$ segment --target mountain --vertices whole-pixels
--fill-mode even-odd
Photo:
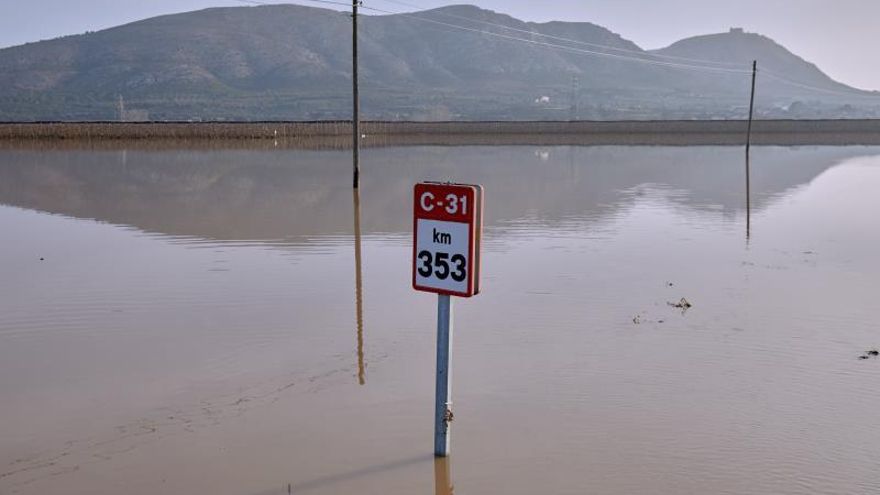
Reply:
[[[766,36],[741,30],[733,27],[729,32],[692,37],[677,42],[667,47],[649,53],[672,60],[708,60],[725,61],[715,65],[720,68],[748,66],[754,59],[759,61],[758,75],[757,102],[765,107],[788,106],[793,102],[820,101],[855,104],[860,106],[875,100],[880,100],[880,94],[858,90],[833,80],[815,65],[799,57]],[[726,87],[732,92],[742,90],[740,81],[730,78],[716,79],[714,89]],[[696,90],[713,87],[712,83],[704,75],[691,80],[691,86]]]
[[[750,60],[759,59],[758,111],[761,116],[788,116],[792,108],[809,116],[880,116],[880,95],[853,89],[834,81],[815,67],[764,36],[736,31],[686,39],[660,50],[648,51],[598,25],[581,22],[531,23],[469,5],[456,5],[410,14],[362,16],[359,22],[360,77],[363,118],[396,120],[497,119],[742,118],[748,109]],[[248,7],[217,8],[153,18],[101,31],[38,42],[0,50],[0,120],[160,120],[285,120],[350,118],[351,29],[349,13],[292,4]]]
[[[804,84],[831,91],[852,92],[852,88],[833,80],[814,65],[793,54],[784,47],[763,35],[745,32],[741,29],[733,28],[728,33],[714,34],[691,37],[674,43],[668,47],[649,52],[661,56],[721,61],[732,64],[748,65],[755,59],[759,57],[762,71],[766,70]],[[771,83],[775,80],[771,79],[766,82]],[[724,63],[718,66],[725,67]]]

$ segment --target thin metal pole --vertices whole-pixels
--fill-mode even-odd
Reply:
[[[451,347],[453,328],[453,310],[451,296],[440,294],[438,299],[436,384],[435,417],[435,425],[434,446],[435,456],[444,457],[450,453],[450,423],[453,419],[451,407]]]
[[[361,232],[360,219],[360,204],[359,189],[353,189],[354,218],[355,261],[356,316],[357,328],[357,347],[358,369],[358,379],[360,386],[365,384],[364,336],[363,311],[362,282]]]
[[[359,122],[358,60],[358,38],[357,25],[359,0],[352,0],[352,71],[353,109],[352,121],[353,141],[353,188],[359,189],[359,143],[360,139]]]
[[[747,133],[746,152],[747,156],[749,154],[750,148],[751,132],[753,116],[754,102],[755,91],[756,71],[756,65],[757,63],[755,59],[752,68],[751,93],[750,99],[749,114]]]

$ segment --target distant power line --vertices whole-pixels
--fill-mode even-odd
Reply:
[[[867,94],[857,94],[845,91],[828,89],[793,81],[766,69],[763,69],[762,72],[769,77],[779,82],[804,89],[835,95],[844,96],[850,98],[861,98],[878,99],[880,102],[880,94],[875,95]]]
[[[412,18],[422,21],[466,31],[493,36],[511,41],[523,42],[572,52],[598,56],[603,56],[625,60],[690,70],[705,70],[711,72],[721,72],[746,74],[751,73],[741,64],[695,59],[666,55],[654,54],[617,47],[539,33],[534,31],[526,30],[487,21],[470,19],[466,17],[447,13],[436,13],[446,17],[459,19],[497,27],[549,39],[636,55],[632,56],[601,52],[523,38],[435,20],[410,13],[396,12],[361,4],[361,8],[376,12]],[[741,69],[735,69],[670,62],[642,57],[650,57],[672,59],[708,64],[735,66]],[[303,0],[303,1],[347,7],[351,7],[350,3],[341,2],[330,0]],[[234,0],[243,3],[265,6],[275,4],[254,0]],[[393,0],[382,0],[404,6],[421,9],[422,7],[410,3]]]
[[[492,26],[555,40],[635,54],[642,56],[649,56],[693,62],[688,64],[672,62],[666,62],[636,57],[629,57],[615,54],[579,49],[567,46],[521,38],[444,22],[426,18],[412,13],[394,12],[367,6],[362,8],[387,14],[404,16],[457,29],[480,33],[514,41],[534,44],[550,48],[559,49],[575,53],[581,53],[599,56],[603,56],[667,67],[717,73],[728,73],[751,74],[751,70],[705,66],[696,64],[714,64],[738,67],[745,67],[741,64],[667,55],[652,54],[616,47],[549,35],[523,29],[516,28],[493,22],[468,18],[464,16],[440,12],[432,12],[436,14]],[[808,90],[851,98],[868,98],[880,100],[880,95],[867,95],[819,87],[791,80],[766,69],[761,69],[767,76],[781,83]],[[424,9],[420,6],[399,0],[379,0],[412,8]]]
[[[497,27],[499,28],[549,39],[609,50],[632,54],[643,57],[650,57],[662,59],[677,60],[684,62],[691,62],[699,64],[708,64],[742,68],[747,67],[747,64],[717,61],[679,56],[652,53],[641,50],[635,50],[597,43],[583,41],[569,38],[546,34],[531,30],[518,28],[484,20],[474,19],[446,12],[435,12],[430,14],[451,18]],[[425,10],[425,7],[397,0],[379,0],[386,2],[421,10]]]
[[[722,73],[751,74],[750,70],[703,66],[647,59],[625,55],[595,51],[541,41],[527,39],[495,32],[482,30],[427,18],[414,14],[392,11],[364,5],[360,8],[382,13],[400,16],[464,31],[495,37],[502,39],[580,54],[609,58],[658,66],[711,73]]]
[[[341,6],[350,8],[352,6],[351,3],[347,3],[339,1],[329,0],[301,0],[308,2]],[[280,5],[276,3],[261,2],[257,0],[233,0],[238,2],[243,3],[254,5],[264,6],[273,5]]]
[[[520,44],[528,44],[562,52],[608,58],[647,65],[714,74],[733,74],[750,75],[752,70],[744,64],[650,53],[551,35],[505,25],[444,12],[432,12],[432,14],[498,28],[535,37],[583,46],[587,46],[621,53],[611,53],[527,38],[437,20],[425,17],[423,12],[412,13],[393,11],[361,4],[360,8],[388,15],[393,15],[460,31],[470,32]],[[777,82],[806,90],[851,98],[867,98],[880,100],[880,95],[868,95],[824,88],[788,79],[767,69],[758,70]],[[330,0],[300,0],[302,1],[350,8],[352,3]],[[424,11],[425,7],[400,0],[379,0],[386,2]],[[257,0],[233,0],[238,2],[255,5],[279,5]]]

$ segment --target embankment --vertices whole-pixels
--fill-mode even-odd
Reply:
[[[737,145],[745,143],[746,121],[689,120],[685,121],[542,121],[520,122],[403,122],[369,121],[360,123],[364,146],[487,144],[582,145]],[[71,123],[49,122],[25,123],[0,123],[0,142],[76,140],[80,141],[133,141],[272,140],[287,146],[299,146],[326,148],[344,148],[350,145],[351,123],[347,121],[318,121],[314,122],[149,122],[138,123],[116,122],[93,122]],[[821,145],[880,144],[880,120],[758,120],[753,123],[752,143],[758,145]]]

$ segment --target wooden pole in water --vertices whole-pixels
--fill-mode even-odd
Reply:
[[[451,355],[451,346],[453,326],[452,322],[453,310],[451,296],[440,294],[438,298],[437,345],[435,415],[435,428],[434,445],[435,457],[446,457],[450,450],[450,439],[449,424],[452,420],[451,401],[451,371],[450,367]]]
[[[360,0],[352,0],[352,48],[353,52],[352,65],[353,114],[352,116],[353,148],[353,189],[359,189],[359,142],[360,138],[359,123],[359,99],[358,76],[358,42],[357,27],[358,7]]]
[[[754,59],[752,68],[751,91],[747,132],[746,152],[748,156],[750,149],[750,145],[752,122],[753,118],[754,100],[755,93],[756,71],[756,66],[757,62]]]

